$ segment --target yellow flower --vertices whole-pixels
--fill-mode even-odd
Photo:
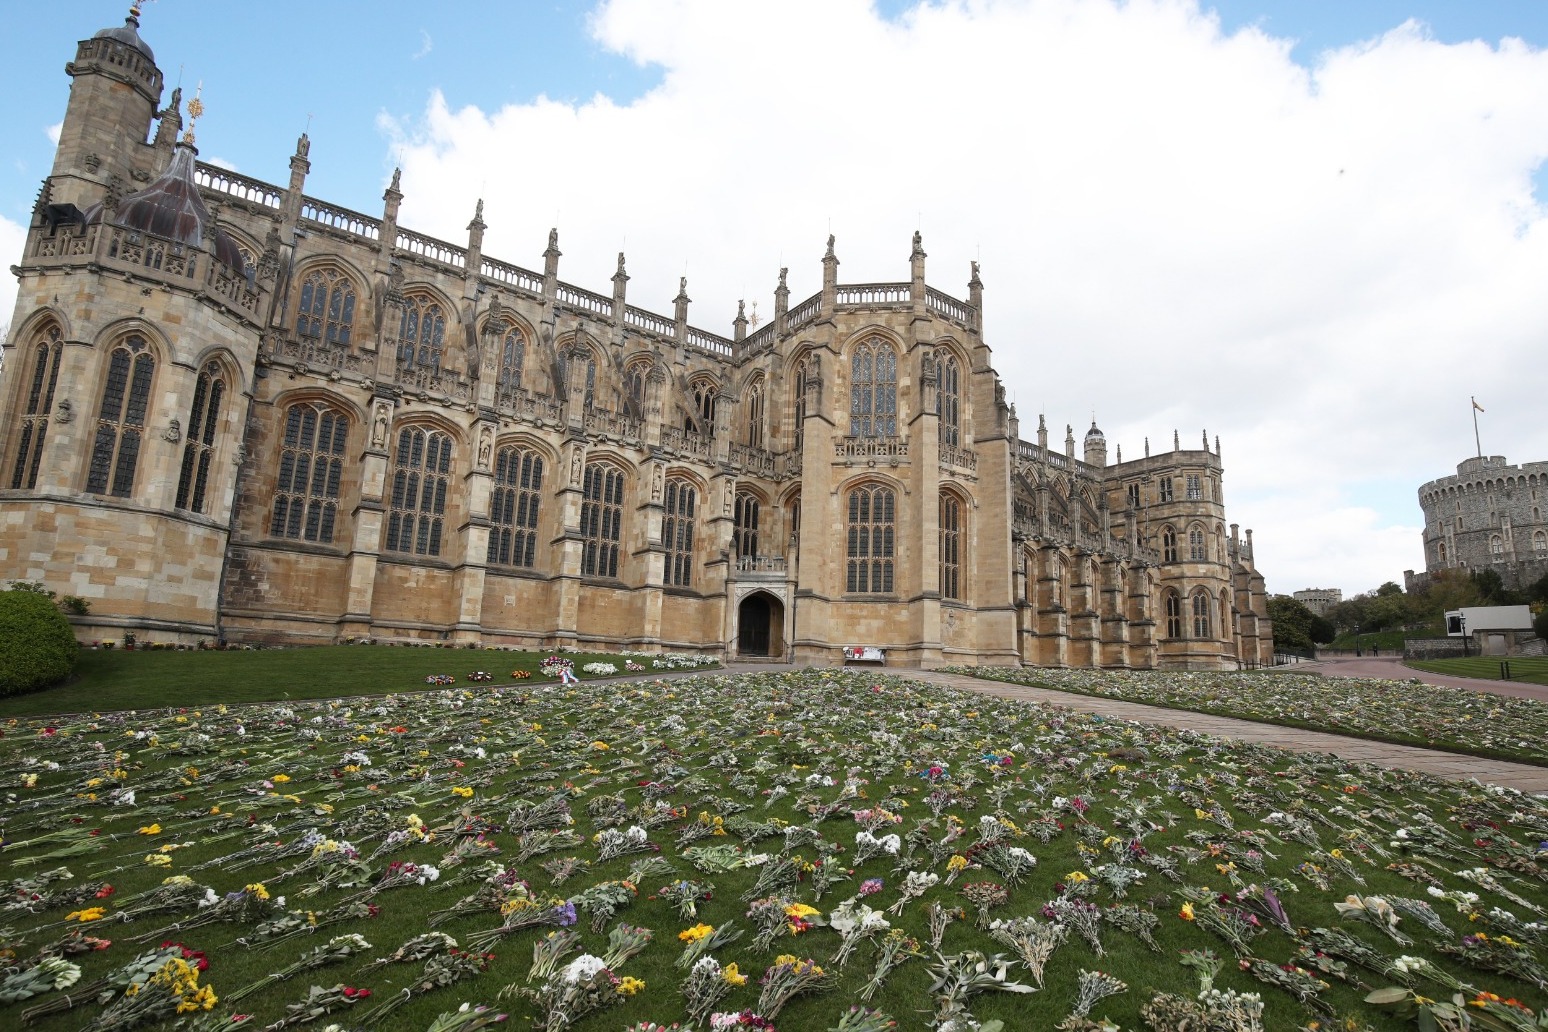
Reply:
[[[678,937],[681,942],[688,943],[695,942],[713,933],[715,928],[707,924],[700,923],[679,933]]]
[[[1195,920],[1195,913],[1191,902],[1185,902],[1180,909],[1179,916],[1183,919],[1190,922]]]
[[[1089,877],[1082,871],[1072,871],[1065,876],[1065,880],[1072,883],[1080,883],[1089,881]]]
[[[275,783],[287,783],[292,779],[287,775],[282,773],[274,776],[271,780]]]
[[[594,751],[607,751],[611,748],[608,744],[599,740],[591,743],[591,749]]]
[[[451,793],[461,798],[470,798],[474,795],[474,791],[471,787],[463,786],[458,786],[451,789]]]
[[[261,901],[268,901],[270,898],[270,894],[262,882],[258,883],[252,883],[245,886],[246,890],[252,893],[255,897]]]
[[[723,968],[721,977],[727,984],[733,987],[739,987],[745,985],[747,981],[747,976],[740,974],[737,963],[733,962]]]
[[[961,871],[967,868],[969,863],[965,857],[954,853],[949,859],[947,866],[949,872],[954,872]]]
[[[143,826],[138,829],[137,834],[144,835],[156,835],[161,833],[162,829],[158,822],[147,826]]]
[[[785,907],[785,913],[788,917],[797,918],[803,918],[820,914],[819,910],[803,903],[798,902],[790,904]]]
[[[65,921],[78,921],[82,923],[99,920],[106,915],[106,907],[92,907],[83,910],[73,911],[66,916]]]
[[[625,976],[619,982],[616,988],[620,995],[626,997],[631,997],[646,988],[646,983],[642,980],[629,976]]]
[[[166,867],[171,865],[172,861],[171,856],[164,854],[155,853],[145,856],[145,863],[151,866]]]

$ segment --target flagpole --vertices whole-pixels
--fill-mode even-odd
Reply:
[[[1469,396],[1472,403],[1472,416],[1475,432],[1475,446],[1478,458],[1482,458],[1481,442],[1478,427],[1477,414],[1480,409],[1476,402],[1476,397]]]

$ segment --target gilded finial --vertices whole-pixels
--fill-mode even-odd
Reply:
[[[202,90],[202,80],[197,84],[195,97],[189,102],[187,107],[189,122],[184,134],[182,142],[191,146],[195,143],[195,125],[198,119],[203,113],[205,108],[200,97]]]

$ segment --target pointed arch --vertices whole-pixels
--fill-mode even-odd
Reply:
[[[892,594],[894,590],[894,566],[896,550],[896,492],[890,485],[878,482],[866,482],[849,489],[846,498],[846,592],[853,594]]]
[[[175,500],[176,508],[207,515],[214,454],[218,443],[217,436],[226,414],[227,400],[235,380],[231,364],[218,357],[212,357],[203,362],[195,378],[195,389],[184,434],[184,448]]]
[[[144,438],[157,361],[155,352],[144,334],[131,330],[109,349],[86,480],[87,493],[124,497],[132,496],[139,453]]]
[[[338,262],[326,260],[307,264],[298,270],[295,309],[292,324],[298,337],[346,347],[351,344],[359,299],[364,293],[359,277]]]
[[[896,437],[898,432],[898,385],[897,352],[891,343],[880,334],[871,334],[856,345],[850,356],[850,436],[865,438]]]
[[[396,437],[386,536],[385,551],[433,557],[441,555],[449,489],[454,467],[455,439],[432,424],[416,423],[399,427]]]
[[[336,530],[347,443],[353,419],[349,411],[333,398],[302,396],[288,399],[283,409],[281,447],[269,529],[270,536],[331,544]]]
[[[29,332],[30,341],[21,348],[24,364],[21,371],[21,381],[25,386],[21,397],[16,448],[10,485],[12,489],[35,489],[48,429],[54,406],[54,399],[63,357],[63,332],[60,323],[51,319],[35,325]]]

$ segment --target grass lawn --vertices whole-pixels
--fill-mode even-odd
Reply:
[[[524,671],[535,680],[544,680],[537,667],[550,653],[364,645],[307,648],[215,651],[134,650],[82,650],[74,679],[61,686],[23,696],[0,698],[0,718],[49,714],[199,705],[213,701],[232,703],[338,698],[426,690],[425,676],[447,673],[463,685],[473,671],[491,672],[498,683],[510,683],[514,671]],[[611,662],[622,674],[626,658],[609,654],[565,653],[581,679],[596,677],[582,668],[592,662]],[[649,669],[653,660],[637,656],[634,661]]]
[[[423,1030],[465,1001],[510,1013],[510,1028],[612,1032],[687,1019],[686,988],[722,995],[713,1011],[758,1011],[786,1032],[884,1028],[882,1017],[843,1017],[864,996],[906,1028],[969,1028],[967,1016],[1008,1029],[1304,1029],[1387,1030],[1411,1024],[1365,996],[1383,986],[1397,1006],[1448,997],[1457,982],[1540,1011],[1548,1002],[1543,914],[1548,906],[1548,804],[1519,793],[1252,746],[856,671],[806,671],[567,686],[536,681],[424,691],[401,669],[416,690],[377,698],[224,704],[222,683],[181,689],[180,709],[0,723],[6,821],[0,855],[0,942],[17,960],[0,993],[78,972],[79,982],[0,1005],[0,1027],[17,1028],[29,1007],[59,1008],[28,1026],[46,1032],[127,1027],[104,1020],[197,995],[173,961],[133,995],[82,991],[167,940],[207,954],[215,1000],[189,1032],[212,1032],[238,1010],[258,1029],[310,1017],[352,1028]],[[680,964],[691,938],[716,929],[721,939],[702,964]],[[815,990],[780,1002],[774,989],[803,982]],[[1196,1001],[1205,977],[1228,995]],[[344,988],[374,994],[351,1004]]]
[[[1430,672],[1491,680],[1504,680],[1503,664],[1509,664],[1509,680],[1537,684],[1548,685],[1548,658],[1536,657],[1529,658],[1471,657],[1430,660],[1409,660],[1405,665]]]

